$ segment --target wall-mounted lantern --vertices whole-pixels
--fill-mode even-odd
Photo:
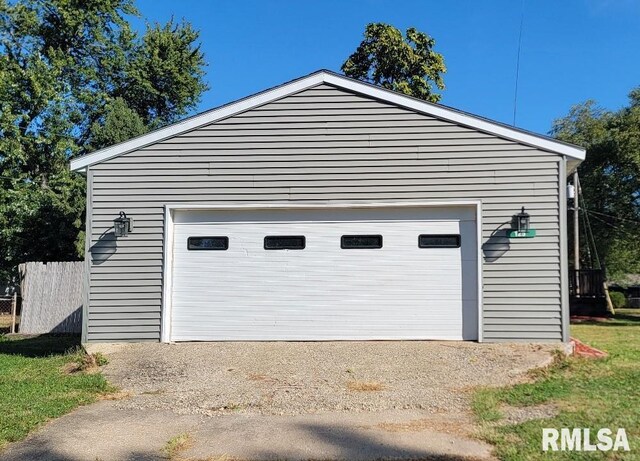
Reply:
[[[512,229],[508,233],[508,238],[532,238],[536,236],[536,231],[530,227],[530,215],[525,212],[525,207],[523,206],[520,213],[513,216],[512,225]]]
[[[114,233],[116,237],[126,237],[133,229],[133,223],[132,219],[128,217],[124,211],[121,211],[118,218],[114,219]]]
[[[517,229],[518,233],[527,233],[530,229],[530,215],[525,212],[525,207],[523,206],[520,213],[516,214],[517,222]]]

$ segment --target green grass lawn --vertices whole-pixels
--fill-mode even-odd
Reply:
[[[101,395],[111,390],[105,379],[98,373],[89,374],[81,371],[70,373],[63,372],[66,365],[73,362],[82,363],[84,354],[79,347],[79,338],[64,336],[45,336],[9,339],[0,335],[0,451],[7,443],[19,440],[40,424],[48,420],[62,415],[81,405],[93,402]]]
[[[606,359],[562,358],[558,357],[555,364],[547,369],[533,372],[533,382],[500,389],[484,389],[477,392],[474,403],[474,410],[482,425],[483,436],[496,447],[496,454],[501,460],[576,459],[640,460],[640,309],[622,309],[617,312],[616,318],[606,323],[584,323],[571,326],[571,335],[592,346],[610,353]],[[545,452],[541,450],[542,430],[544,428],[590,428],[592,433],[605,426],[615,431],[621,427],[626,429],[631,452]],[[520,407],[543,404],[554,404],[560,412],[553,418],[532,420],[518,424],[505,425],[500,422],[502,418],[501,405]]]

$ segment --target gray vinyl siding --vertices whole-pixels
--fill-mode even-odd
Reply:
[[[534,239],[510,240],[509,249],[496,260],[483,260],[483,339],[487,341],[558,341],[562,340],[561,309],[559,182],[561,156],[328,86],[322,85],[90,167],[93,185],[90,196],[90,234],[93,260],[90,265],[87,341],[160,340],[163,248],[163,206],[168,203],[297,203],[410,201],[482,199],[483,248],[489,252],[502,246],[490,237],[525,205],[538,234]],[[121,209],[136,220],[134,233],[117,241],[117,250],[97,243]]]

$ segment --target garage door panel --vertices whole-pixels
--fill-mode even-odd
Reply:
[[[416,208],[411,207],[385,208],[384,215],[380,213],[381,208],[375,207],[368,208],[328,208],[322,211],[320,215],[317,209],[282,209],[274,208],[265,213],[246,209],[224,210],[198,210],[180,211],[175,214],[174,221],[175,225],[186,224],[194,224],[243,223],[256,223],[291,222],[292,211],[296,216],[296,222],[317,223],[320,218],[324,222],[334,222],[338,223],[363,221],[372,222],[392,222],[415,221],[416,215]],[[440,220],[444,221],[451,220],[475,222],[475,207],[431,207],[428,212],[430,221]]]
[[[277,322],[271,319],[252,319],[251,325],[266,328],[271,328],[275,331],[287,332],[291,328],[299,328],[312,324],[308,319],[301,319],[296,321],[289,318],[285,320],[277,320]],[[368,331],[376,330],[389,331],[389,325],[395,325],[403,328],[402,334],[412,330],[417,331],[423,331],[423,328],[419,326],[408,326],[404,322],[389,322],[382,320],[377,322],[373,321],[364,324],[360,323],[356,326],[358,330],[365,330],[361,327],[366,326]],[[356,329],[354,325],[346,327],[344,321],[349,320],[347,316],[338,321],[329,321],[330,319],[324,322],[314,319],[313,324],[314,328],[330,327],[336,331],[346,330],[350,331]],[[238,326],[244,326],[248,331],[246,319],[240,317],[232,321],[228,319],[216,325],[216,331],[232,329]],[[449,319],[443,318],[439,320],[424,316],[413,318],[417,321],[422,321],[428,319],[432,321],[434,325],[439,325],[439,327],[453,331],[457,331],[457,329],[450,326]],[[211,329],[203,325],[190,328],[190,332],[203,331],[212,333]],[[210,320],[203,316],[202,321]],[[353,316],[355,320],[361,318]]]
[[[448,319],[461,317],[460,310],[460,305],[451,304],[455,309],[430,309],[427,305],[422,312],[417,313],[415,309],[391,306],[387,309],[374,309],[347,303],[341,303],[342,310],[337,314],[332,310],[326,308],[335,308],[335,303],[309,305],[300,307],[299,309],[278,307],[277,303],[260,305],[260,307],[249,307],[244,304],[240,310],[236,306],[230,307],[219,303],[203,304],[191,303],[195,307],[200,306],[204,307],[217,306],[215,312],[208,313],[208,311],[198,312],[194,309],[189,313],[176,313],[173,317],[175,323],[182,321],[188,322],[201,317],[207,317],[216,318],[220,321],[224,320],[219,314],[228,313],[231,321],[244,317],[251,317],[280,318],[284,319],[302,317],[314,312],[313,320],[323,318],[340,319],[360,316],[366,313],[369,317],[365,319],[361,319],[362,323],[366,323],[375,318],[379,318],[391,323],[395,322],[402,323],[409,317],[414,318],[431,318],[436,319],[440,317]],[[396,316],[389,316],[390,312],[395,312]],[[398,314],[403,314],[401,319]],[[417,297],[415,301],[421,301]]]
[[[476,228],[467,208],[457,210],[416,208],[397,210],[282,210],[223,212],[180,212],[175,215],[171,337],[175,341],[185,340],[406,339],[475,339],[477,335]],[[419,234],[461,234],[461,248],[418,248]],[[187,250],[187,238],[223,235],[229,239],[227,250],[216,251]],[[264,236],[305,236],[305,248],[300,250],[264,250]],[[382,249],[342,249],[341,235],[382,235]]]
[[[249,299],[238,300],[238,304],[246,303],[239,309],[235,306],[231,308],[221,303],[191,303],[193,307],[216,307],[215,311],[210,314],[199,314],[193,308],[191,312],[177,313],[172,317],[176,323],[182,320],[186,322],[194,321],[200,317],[206,317],[217,318],[219,322],[224,320],[221,314],[226,314],[233,321],[239,318],[252,317],[280,318],[284,320],[298,316],[301,318],[305,315],[313,314],[313,319],[330,318],[343,319],[351,317],[356,317],[366,314],[367,319],[360,319],[363,324],[377,317],[389,323],[397,322],[402,323],[408,318],[438,318],[438,316],[448,319],[461,317],[460,306],[453,303],[448,303],[448,309],[429,309],[428,305],[422,313],[416,313],[415,309],[392,306],[386,309],[376,310],[351,303],[340,303],[342,310],[338,313],[333,311],[337,303],[317,304],[309,305],[309,307],[301,307],[297,310],[292,308],[285,309],[280,307],[286,299],[278,303],[265,303],[257,307],[250,308],[248,302],[253,301]],[[416,298],[416,302],[424,300]],[[390,316],[391,311],[395,316]],[[410,304],[411,300],[404,304]]]
[[[304,290],[304,301],[299,293],[302,289],[298,286],[292,285],[284,285],[267,293],[241,294],[243,293],[223,295],[216,293],[220,298],[216,300],[212,299],[203,300],[197,294],[177,292],[176,295],[193,306],[226,305],[230,304],[229,298],[233,298],[232,306],[239,302],[252,302],[259,306],[279,305],[284,301],[292,303],[304,303],[316,306],[331,306],[338,302],[345,306],[372,300],[381,300],[380,286],[373,285],[367,286],[354,286],[347,290],[334,291],[333,288],[329,288],[333,293],[324,293],[322,289]],[[402,300],[406,303],[419,300],[424,309],[430,304],[424,289],[419,293],[416,289],[411,293],[407,293],[403,290],[385,290],[384,298],[389,298],[395,295],[402,295]],[[462,301],[459,288],[456,293],[451,290],[434,295],[432,303],[436,305],[441,301]],[[382,310],[387,311],[390,306],[395,306],[400,304],[389,299],[387,303],[380,302]],[[374,291],[371,293],[360,293],[358,289]],[[312,301],[305,298],[321,297]],[[216,289],[212,287],[208,291],[212,292]],[[291,290],[295,293],[286,293]],[[451,309],[448,304],[447,309]]]

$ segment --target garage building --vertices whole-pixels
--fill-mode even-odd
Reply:
[[[497,341],[568,341],[568,295],[566,233],[566,177],[584,158],[584,149],[443,106],[429,103],[325,71],[321,71],[103,150],[74,159],[70,167],[87,175],[86,301],[83,307],[83,342],[261,340],[346,340],[423,339]],[[515,230],[529,214],[530,230]]]

